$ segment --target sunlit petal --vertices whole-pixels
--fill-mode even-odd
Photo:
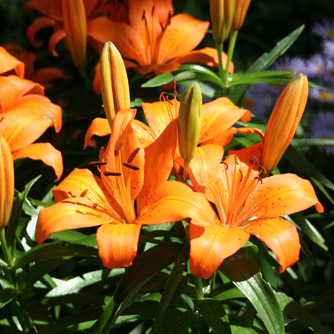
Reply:
[[[95,135],[101,137],[109,135],[111,133],[111,129],[108,120],[105,118],[95,118],[90,125],[85,135],[84,140],[84,149],[86,148],[91,138]]]
[[[126,267],[132,265],[132,262],[137,253],[138,242],[141,226],[132,224],[106,224],[98,228],[96,235],[99,256],[102,260],[104,266],[108,268]]]
[[[281,218],[272,218],[270,219],[260,219],[252,221],[244,225],[242,229],[247,232],[254,235],[265,243],[273,252],[275,254],[280,265],[279,272],[282,273],[286,268],[291,266],[299,260],[299,254],[301,246],[299,240],[299,236],[296,227],[291,223]]]

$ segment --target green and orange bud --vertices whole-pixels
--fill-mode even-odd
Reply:
[[[213,37],[216,43],[219,44],[223,43],[229,36],[235,13],[236,5],[236,0],[210,0],[210,13],[213,33]]]
[[[179,110],[178,127],[178,136],[180,155],[184,159],[183,178],[184,180],[186,178],[188,173],[189,165],[194,156],[198,143],[200,133],[201,125],[202,96],[200,87],[197,83],[193,83],[186,89],[182,96]]]
[[[235,31],[240,29],[242,26],[244,22],[251,0],[237,0],[236,3],[236,7],[233,21],[231,29],[231,31]]]
[[[66,44],[70,51],[74,64],[78,68],[83,68],[86,63],[86,56],[87,34],[87,26],[85,8],[83,0],[62,0],[62,12],[65,32],[66,34]]]
[[[105,44],[100,57],[100,79],[102,96],[105,113],[111,128],[112,122],[117,112],[122,109],[126,109],[130,108],[130,99],[129,84],[125,65],[121,55],[118,50],[112,42],[107,42]]]
[[[308,81],[306,75],[300,74],[292,80],[283,91],[279,97],[273,110],[268,122],[264,140],[263,152],[262,157],[261,164],[267,174],[269,174],[277,165],[290,143],[296,131],[305,109],[308,96]]]
[[[0,137],[0,228],[4,228],[8,223],[10,218],[13,201],[14,193],[14,167],[13,163],[12,154],[8,145],[4,138]]]

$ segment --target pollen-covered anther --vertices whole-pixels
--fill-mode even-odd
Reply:
[[[243,174],[241,170],[239,168],[240,175],[241,177],[240,182],[244,181],[243,180]]]
[[[119,143],[115,146],[114,155],[117,156],[120,150],[123,145],[123,143],[119,142],[121,143]]]
[[[119,172],[118,172],[107,171],[102,173],[106,176],[119,176],[123,175]]]
[[[260,170],[260,174],[264,173],[264,175],[267,175],[267,170],[261,165],[259,165]]]
[[[85,197],[88,191],[88,189],[85,189],[80,195],[80,197]]]
[[[220,163],[224,165],[226,171],[228,168],[228,164],[226,162],[222,161]]]
[[[128,164],[130,164],[134,159],[138,153],[140,149],[141,148],[136,148],[130,155],[127,161]]]
[[[88,165],[88,166],[95,167],[95,166],[98,167],[104,165],[106,165],[106,162],[98,161],[91,161],[93,162],[89,162]]]
[[[123,162],[123,165],[128,168],[135,170],[139,170],[139,167],[128,163]]]

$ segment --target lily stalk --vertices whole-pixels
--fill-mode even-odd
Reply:
[[[107,42],[105,44],[100,57],[100,77],[102,96],[105,113],[109,123],[110,127],[117,111],[122,109],[126,109],[130,108],[130,99],[129,84],[126,69],[121,55],[118,50],[112,42]]]
[[[308,81],[306,75],[300,74],[292,80],[283,91],[277,101],[269,119],[265,135],[261,165],[266,173],[267,174],[274,170],[290,143],[296,131],[304,112],[308,96]]]
[[[193,83],[186,89],[182,96],[180,105],[178,123],[178,135],[180,155],[184,160],[183,174],[182,175],[183,181],[187,178],[189,166],[191,161],[193,158],[197,147],[199,138],[201,126],[201,119],[202,97],[200,86],[196,83]]]
[[[84,68],[86,64],[86,57],[87,35],[87,25],[85,8],[83,0],[62,0],[62,10],[65,33],[66,33],[66,44],[69,49],[75,66],[80,69]]]

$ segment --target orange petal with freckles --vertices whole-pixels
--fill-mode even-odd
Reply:
[[[56,232],[62,231],[70,229],[83,228],[97,226],[114,222],[120,223],[106,212],[99,210],[99,207],[94,208],[91,201],[83,197],[78,197],[76,198],[69,198],[63,201],[57,203],[47,208],[41,210],[38,219],[36,227],[36,234],[35,234],[37,243],[40,244],[51,235]]]
[[[175,99],[172,100],[155,102],[151,103],[142,103],[142,107],[147,121],[149,126],[157,137],[161,134],[170,122],[174,119],[178,117],[179,108],[180,102]]]
[[[191,173],[191,178],[195,179],[197,184],[201,186],[205,186],[211,182],[217,175],[221,160],[223,159],[224,150],[221,146],[209,144],[209,145],[200,146],[196,149],[194,157],[191,161],[190,165]]]
[[[8,52],[4,47],[0,46],[0,74],[5,73],[9,71],[14,70],[16,74],[20,77],[24,77],[25,68],[25,64],[21,61],[17,59]]]
[[[132,224],[106,224],[98,228],[96,235],[99,256],[102,260],[104,266],[111,269],[114,268],[131,266],[133,260],[137,253],[138,243],[141,226]]]
[[[210,222],[216,216],[211,206],[202,193],[193,192],[189,186],[177,181],[166,181],[160,185],[152,197],[147,199],[146,206],[141,210],[139,218],[136,220],[136,224],[144,225],[159,224],[174,222],[187,218],[194,218],[197,220],[205,222]]]
[[[57,177],[55,182],[59,180],[63,172],[63,161],[61,152],[53,147],[50,143],[34,143],[23,148],[13,153],[13,159],[15,160],[23,158],[29,158],[35,160],[41,160],[44,164],[49,166],[53,168],[55,173]]]
[[[46,17],[39,17],[35,19],[35,21],[28,27],[27,32],[27,36],[29,40],[33,45],[35,47],[41,47],[43,43],[42,41],[37,41],[35,38],[37,32],[42,29],[47,27],[54,26],[55,26],[57,21],[54,19]]]
[[[272,251],[275,254],[280,265],[279,271],[280,273],[284,272],[286,268],[291,266],[299,260],[299,255],[301,246],[298,233],[296,227],[291,223],[281,218],[273,218],[269,219],[257,219],[246,224],[241,228],[245,231],[255,236],[266,244]]]
[[[182,55],[194,49],[201,41],[204,37],[210,23],[198,20],[188,14],[184,13],[176,15],[171,18],[171,23],[166,29],[161,40],[160,48],[158,55],[158,63],[167,63],[169,60]]]
[[[236,227],[227,227],[220,225],[217,221],[208,226],[204,226],[200,223],[192,221],[189,228],[190,240],[190,269],[193,274],[202,278],[209,278],[215,272],[225,259],[238,251],[249,238],[249,233],[246,232]]]
[[[49,41],[48,48],[50,52],[53,56],[58,56],[58,54],[55,49],[55,48],[59,41],[65,38],[66,36],[66,34],[64,30],[60,29],[61,30],[56,30],[52,35]]]
[[[217,67],[219,62],[216,48],[206,47],[205,48],[197,50],[193,50],[182,56],[177,57],[174,61],[181,63],[191,63],[193,64],[200,63],[213,67]],[[223,68],[226,68],[227,60],[227,54],[223,52],[222,54]],[[234,66],[233,62],[231,62],[229,68],[229,72],[232,73],[234,72]]]
[[[209,103],[203,104],[202,109],[202,123],[199,141],[201,143],[209,140],[215,137],[235,124],[239,120],[243,117],[247,110],[239,108],[235,105],[228,98],[219,98]]]
[[[131,123],[131,125],[135,132],[138,138],[142,148],[144,148],[148,146],[152,143],[153,143],[156,138],[156,136],[151,129],[151,128],[144,123],[134,119]]]
[[[101,137],[105,136],[110,135],[111,131],[111,129],[108,120],[105,118],[95,118],[91,123],[85,135],[84,140],[84,149],[86,148],[91,138],[95,135]]]
[[[141,209],[145,204],[148,198],[151,197],[159,185],[163,182],[167,181],[173,167],[174,156],[177,143],[177,134],[178,124],[176,119],[170,123],[162,134],[152,144],[145,148],[144,184],[137,200],[137,208],[139,213]]]
[[[324,210],[316,195],[312,185],[309,181],[301,178],[293,174],[281,174],[268,177],[262,180],[258,180],[258,186],[247,201],[238,219],[239,223],[237,224],[241,224],[254,216],[261,218],[273,218],[281,216],[288,215],[307,209],[314,205],[315,205],[318,212],[323,212]]]

